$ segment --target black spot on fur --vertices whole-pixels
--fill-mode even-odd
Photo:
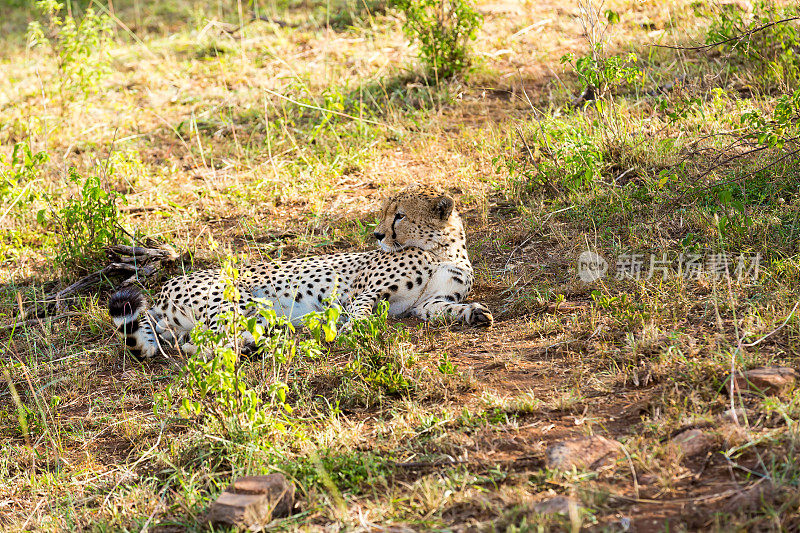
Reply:
[[[127,335],[130,335],[136,332],[139,328],[139,321],[138,319],[134,319],[134,320],[127,324],[123,325],[120,329],[124,329],[124,333]]]

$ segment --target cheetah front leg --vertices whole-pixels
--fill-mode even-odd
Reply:
[[[426,321],[451,323],[460,322],[470,326],[489,326],[493,324],[493,317],[490,311],[485,305],[476,302],[470,303],[461,303],[452,301],[452,297],[438,296],[433,296],[409,310],[412,315]]]
[[[346,309],[347,321],[339,328],[340,332],[345,332],[351,328],[353,321],[369,316],[375,308],[381,296],[381,292],[377,291],[369,291],[358,294],[350,303]]]

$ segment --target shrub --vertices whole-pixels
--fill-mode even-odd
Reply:
[[[793,21],[770,25],[752,33],[748,33],[757,28],[800,14],[800,8],[794,5],[778,6],[774,1],[762,0],[753,5],[752,17],[738,9],[724,9],[720,11],[718,18],[712,21],[707,32],[706,43],[711,44],[721,42],[720,48],[730,52],[743,63],[752,63],[761,74],[776,81],[789,82],[796,85],[800,77],[800,57],[796,51],[800,46],[800,32]]]
[[[597,44],[593,54],[576,58],[575,54],[569,53],[561,57],[561,64],[569,64],[577,75],[584,91],[591,91],[593,98],[599,98],[605,95],[610,91],[626,82],[631,83],[642,77],[643,73],[633,65],[638,61],[635,53],[628,53],[624,58],[620,56],[604,56],[602,52],[602,45]]]
[[[360,381],[370,390],[376,392],[378,396],[385,395],[407,395],[414,390],[415,384],[408,370],[411,361],[403,357],[400,352],[400,344],[407,339],[407,335],[401,327],[393,327],[387,324],[388,312],[388,304],[381,300],[373,314],[352,322],[350,331],[339,337],[339,342],[352,351],[352,360],[346,365],[344,373],[346,378]]]
[[[322,353],[322,347],[315,339],[296,339],[293,327],[286,317],[280,316],[264,301],[253,305],[243,313],[239,311],[240,294],[236,284],[239,274],[230,257],[222,266],[223,298],[231,304],[231,310],[223,313],[221,325],[215,332],[202,325],[197,326],[190,337],[198,352],[188,358],[184,367],[157,403],[163,413],[175,408],[182,417],[200,420],[209,417],[216,421],[216,429],[228,437],[267,432],[283,432],[293,423],[289,416],[293,410],[287,401],[288,387],[286,383],[289,372],[287,368],[296,358],[315,359]],[[335,322],[339,315],[335,307],[334,311],[306,316],[312,335],[317,339],[335,337]],[[261,366],[261,374],[254,381],[247,371],[258,371],[244,364],[240,351],[243,337],[251,337],[256,347],[256,353],[265,364]]]
[[[405,13],[404,31],[410,40],[420,42],[420,58],[434,79],[439,80],[448,78],[464,71],[471,64],[470,51],[467,43],[477,37],[477,32],[482,22],[482,18],[470,0],[398,0],[398,7]]]
[[[19,199],[29,204],[37,195],[37,191],[32,187],[19,192],[19,187],[25,187],[39,176],[42,167],[49,159],[48,153],[42,151],[34,153],[27,143],[19,142],[14,145],[10,161],[7,162],[4,156],[0,154],[0,201],[20,194],[25,197]]]
[[[580,127],[567,122],[555,120],[548,123],[542,123],[526,142],[526,157],[522,160],[513,157],[499,156],[493,160],[497,173],[507,175],[513,197],[523,197],[534,194],[544,193],[555,194],[565,191],[575,191],[594,186],[605,167],[602,147],[595,138]]]
[[[111,20],[107,15],[97,15],[91,7],[87,9],[82,20],[78,22],[71,16],[60,17],[64,5],[54,0],[37,0],[36,5],[44,18],[46,27],[37,21],[31,22],[28,29],[29,47],[41,46],[48,47],[55,59],[59,78],[56,89],[61,99],[62,107],[77,94],[85,98],[98,90],[100,82],[110,71],[110,57],[106,50],[107,44],[111,37]]]
[[[68,181],[79,187],[79,193],[69,198],[59,210],[40,210],[37,215],[38,222],[43,225],[50,223],[54,224],[58,239],[56,263],[69,269],[88,270],[99,260],[103,258],[103,247],[120,242],[124,233],[119,223],[119,215],[117,207],[117,200],[122,197],[119,193],[105,190],[98,176],[90,176],[84,179],[73,167],[68,172]]]

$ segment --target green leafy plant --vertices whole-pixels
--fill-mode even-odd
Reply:
[[[800,9],[795,5],[782,5],[770,0],[762,0],[754,3],[752,14],[748,14],[739,9],[721,9],[709,27],[706,38],[708,44],[720,43],[718,47],[729,52],[741,62],[754,64],[760,73],[773,80],[796,83],[800,78],[800,56],[796,53],[800,43],[800,32],[795,21],[776,22],[800,15]]]
[[[39,21],[30,22],[28,30],[28,42],[31,47],[47,47],[55,60],[59,78],[56,89],[61,98],[62,108],[77,94],[85,98],[99,89],[100,83],[110,72],[110,57],[107,51],[107,45],[112,35],[111,19],[105,15],[98,15],[92,8],[88,8],[80,21],[76,21],[71,15],[61,16],[64,5],[54,0],[38,0],[35,4],[45,21],[43,26]]]
[[[566,54],[561,57],[561,63],[569,65],[578,77],[582,85],[584,92],[591,91],[594,100],[601,98],[614,89],[625,83],[631,84],[642,78],[643,72],[635,66],[638,60],[636,54],[630,53],[625,56],[610,56],[606,57],[603,53],[603,44],[595,44],[592,54],[578,57],[571,53]]]
[[[0,153],[0,201],[21,195],[20,199],[27,204],[38,196],[37,189],[28,186],[41,174],[41,167],[50,159],[46,151],[33,152],[28,144],[24,142],[19,142],[14,145],[11,155],[10,162]],[[25,187],[21,192],[19,187]]]
[[[320,450],[317,457],[304,457],[286,464],[286,470],[302,485],[307,489],[314,487],[330,490],[328,484],[332,483],[336,490],[359,494],[374,489],[376,484],[385,485],[387,476],[391,473],[392,456],[355,450],[339,451],[326,448]]]
[[[158,402],[158,408],[164,413],[176,408],[181,417],[199,420],[209,417],[216,421],[216,429],[230,437],[258,432],[286,431],[293,423],[290,416],[294,410],[288,402],[289,388],[287,384],[288,368],[298,358],[310,360],[319,358],[323,351],[320,341],[331,342],[337,334],[335,325],[339,315],[339,308],[333,307],[320,314],[311,313],[304,319],[313,338],[302,339],[297,336],[291,322],[284,316],[279,316],[267,301],[258,301],[242,309],[237,282],[239,274],[230,256],[222,265],[223,300],[229,304],[229,310],[222,313],[221,321],[214,332],[201,324],[191,334],[192,343],[197,347],[196,353],[188,358],[184,367]],[[249,359],[244,359],[240,353],[245,339],[253,343],[255,350]],[[246,363],[257,358],[264,362],[259,376],[254,379],[252,373],[256,369]]]
[[[203,325],[198,325],[191,333],[191,341],[198,349],[188,358],[180,373],[159,398],[156,405],[157,410],[168,413],[175,405],[181,417],[201,420],[210,415],[217,422],[219,431],[229,437],[262,429],[268,425],[274,430],[286,430],[285,415],[293,411],[287,400],[288,386],[279,379],[271,379],[266,386],[267,404],[257,390],[249,384],[244,372],[240,352],[243,336],[248,334],[263,355],[268,351],[276,365],[288,363],[296,354],[296,345],[286,334],[292,331],[291,324],[269,307],[261,304],[251,307],[246,314],[239,312],[240,295],[236,282],[239,276],[232,259],[228,257],[220,271],[223,284],[223,297],[231,309],[223,313],[219,327],[214,332]]]
[[[611,297],[604,294],[601,291],[595,290],[590,293],[596,308],[609,312],[619,323],[631,328],[640,328],[650,319],[650,314],[644,310],[644,306],[639,302],[634,299],[628,294],[622,293],[618,296]]]
[[[783,149],[787,143],[796,145],[798,137],[800,137],[800,88],[791,94],[781,95],[771,115],[766,115],[759,111],[752,111],[742,114],[741,123],[746,132],[746,138],[764,147]]]
[[[350,330],[339,338],[339,342],[351,350],[354,358],[346,365],[344,373],[348,378],[361,380],[365,384],[383,394],[396,395],[405,395],[414,390],[414,383],[408,372],[408,365],[414,362],[409,358],[404,358],[398,347],[406,334],[402,328],[392,327],[387,324],[389,306],[385,301],[381,301],[372,315],[352,322]]]
[[[483,19],[470,0],[399,0],[397,4],[406,17],[403,27],[405,33],[412,42],[418,42],[420,46],[420,58],[433,78],[437,80],[446,79],[464,71],[470,66],[471,60],[468,42],[475,39]]]
[[[79,188],[78,194],[71,196],[59,210],[40,210],[37,215],[38,222],[43,225],[54,224],[58,238],[56,263],[69,269],[86,270],[103,257],[103,248],[121,241],[124,233],[119,223],[117,201],[124,198],[121,194],[104,188],[98,175],[84,178],[73,168],[69,168],[67,177],[68,182]]]
[[[450,359],[448,354],[445,351],[440,358],[437,367],[438,371],[443,374],[456,374],[457,370],[455,366]]]
[[[554,194],[562,190],[575,191],[593,185],[600,176],[604,167],[603,152],[594,137],[579,127],[563,121],[553,121],[536,129],[526,143],[525,158],[521,161],[512,157],[498,157],[494,159],[496,171],[507,176],[511,186],[512,193],[521,197],[542,192]]]
[[[330,306],[324,311],[320,313],[311,313],[304,318],[304,323],[311,333],[317,343],[327,342],[328,343],[333,342],[337,336],[337,323],[342,311],[337,305],[333,303],[331,298]]]
[[[754,147],[751,151],[774,150],[781,155],[780,159],[763,168],[773,167],[778,161],[787,159],[800,153],[798,142],[800,135],[800,89],[780,97],[771,113],[767,114],[759,110],[743,113],[739,121],[742,132],[741,141],[749,141]],[[744,193],[738,184],[722,183],[714,188],[721,211],[717,216],[717,226],[722,236],[728,238],[746,237],[754,223],[747,212],[747,203],[756,199],[758,187],[750,187],[751,195]]]
[[[546,137],[543,142],[554,148],[551,153],[552,160],[564,174],[560,182],[569,189],[575,189],[592,184],[594,180],[600,176],[603,163],[603,154],[601,149],[590,135],[580,128],[562,127],[556,126],[541,134]]]
[[[747,212],[745,205],[743,201],[734,197],[734,192],[731,187],[722,186],[718,188],[717,193],[718,200],[722,208],[722,213],[717,215],[717,226],[722,236],[727,239],[736,236],[744,236],[752,225],[752,221]]]

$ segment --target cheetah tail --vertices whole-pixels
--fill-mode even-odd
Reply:
[[[147,316],[148,305],[140,290],[134,287],[126,287],[115,292],[111,297],[108,304],[109,314],[120,332],[125,338],[125,343],[132,355],[138,359],[154,356],[159,346]]]
[[[121,327],[137,319],[143,307],[146,309],[146,303],[141,291],[134,287],[127,287],[119,290],[112,295],[108,302],[109,314],[112,318],[117,326]]]

